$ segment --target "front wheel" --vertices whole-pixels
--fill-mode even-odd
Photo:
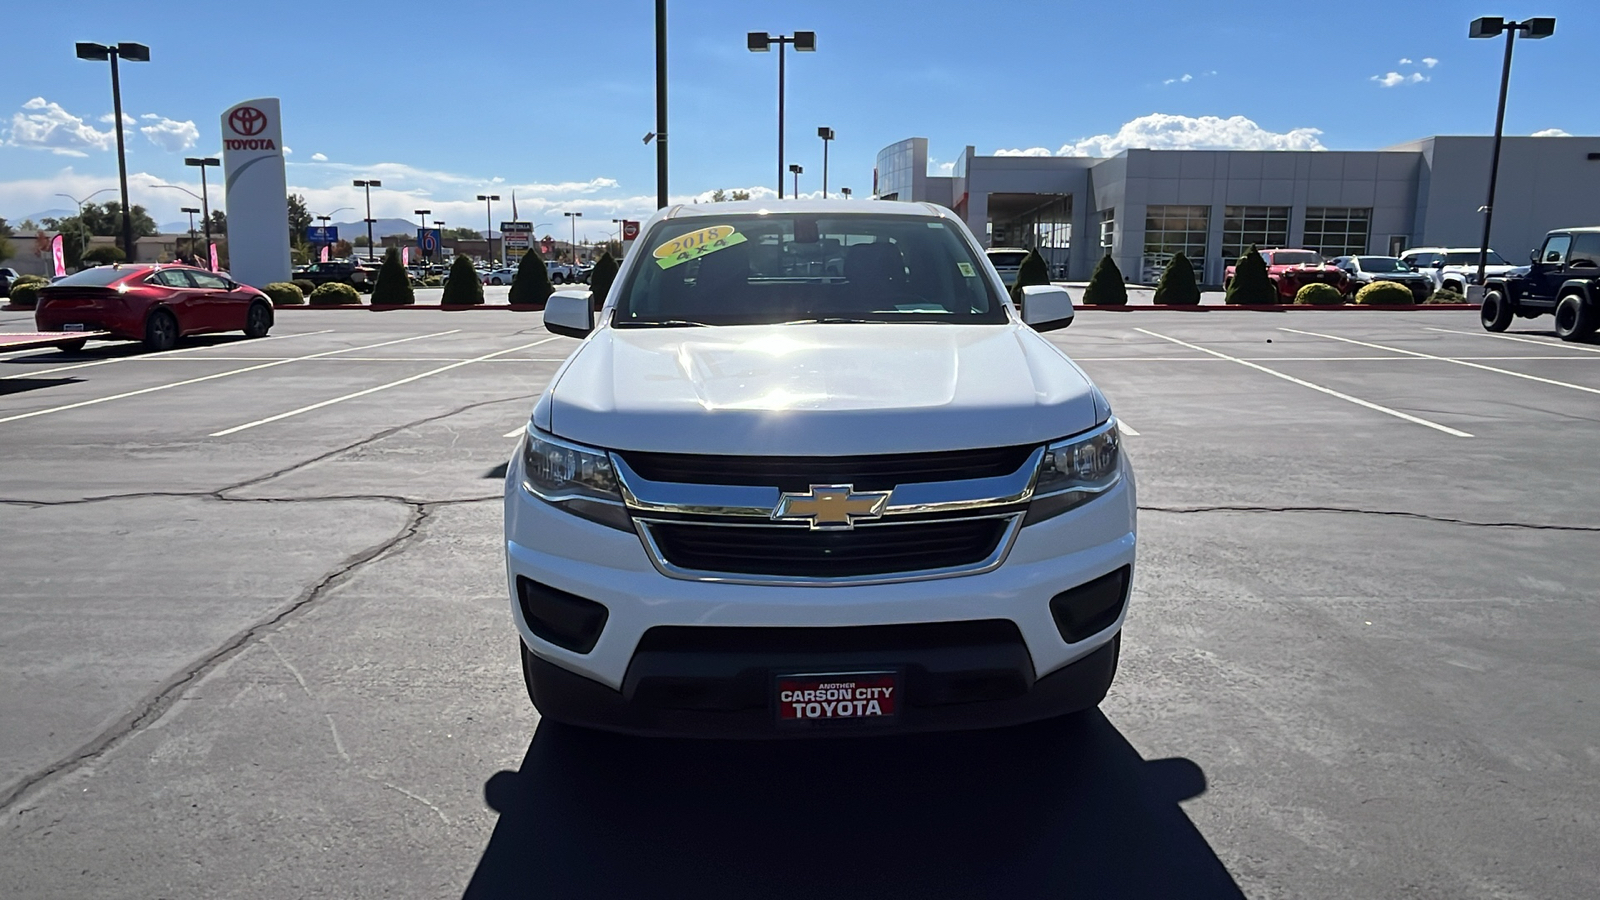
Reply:
[[[1570,294],[1560,300],[1555,311],[1555,330],[1558,337],[1565,341],[1577,341],[1587,336],[1596,330],[1597,322],[1593,311],[1578,294]]]
[[[252,303],[248,311],[245,325],[243,331],[247,338],[258,338],[266,336],[273,322],[271,311],[265,303],[259,301]]]
[[[143,343],[148,350],[158,352],[170,350],[176,346],[179,336],[179,327],[176,317],[167,309],[157,309],[151,313],[147,319]]]
[[[550,281],[554,284],[561,284],[565,282],[565,276],[560,272],[553,274]]]
[[[1484,328],[1490,332],[1504,332],[1509,326],[1513,317],[1514,311],[1511,305],[1500,290],[1490,290],[1485,293],[1480,310],[1480,320]]]

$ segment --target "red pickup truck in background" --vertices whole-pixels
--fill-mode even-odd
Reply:
[[[1348,275],[1340,269],[1323,260],[1322,255],[1316,251],[1301,249],[1273,249],[1259,250],[1267,265],[1269,277],[1279,296],[1290,303],[1303,285],[1314,283],[1330,284],[1343,295],[1351,294],[1353,285]],[[1224,290],[1234,278],[1235,265],[1231,264],[1225,269]]]

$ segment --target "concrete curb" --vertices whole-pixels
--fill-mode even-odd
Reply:
[[[274,305],[274,310],[354,310],[376,312],[419,309],[452,311],[477,310],[540,311],[544,309],[544,304],[492,304],[448,305],[436,304],[409,304],[387,305],[359,304],[338,304],[320,305],[300,304]]]
[[[1367,305],[1345,304],[1335,306],[1305,305],[1236,305],[1131,305],[1113,306],[1075,305],[1075,309],[1080,312],[1086,310],[1127,311],[1148,310],[1202,312],[1223,310],[1288,312],[1301,311],[1365,310],[1371,311],[1475,310],[1480,307],[1475,304],[1423,304],[1401,305]]]

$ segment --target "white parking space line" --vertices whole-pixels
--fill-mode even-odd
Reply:
[[[1317,337],[1410,355],[1416,357],[1454,364],[1510,376],[1546,384],[1568,388],[1594,394],[1600,394],[1600,388],[1596,388],[1579,385],[1468,361],[1463,359],[1440,356],[1365,342],[1338,336],[1283,327],[1281,331]]]
[[[1227,360],[1231,361],[1295,384],[1344,400],[1353,404],[1436,430],[1456,437],[1471,438],[1472,434],[1358,398],[1287,374],[1250,361],[1232,356],[1142,328],[1135,328],[1136,331]]]
[[[172,355],[231,346],[231,343],[222,345],[206,345],[186,347],[163,351],[85,362],[45,369],[0,376],[0,380],[24,378],[30,378],[52,373],[122,362],[160,360]],[[331,328],[318,331],[271,336],[252,340],[252,344],[273,340],[280,340],[331,333]],[[199,357],[194,359],[204,360],[209,358]],[[26,357],[19,361],[23,361],[33,357]],[[230,359],[225,357],[209,359]]]
[[[373,344],[327,351],[310,355],[276,360],[260,364],[117,394],[0,418],[0,424],[80,408],[236,375],[355,350],[363,350],[456,333],[460,329],[453,329],[445,332],[415,336]]]
[[[209,437],[222,437],[327,407],[345,401],[362,397],[468,365],[523,350],[558,339],[557,337],[550,337],[535,342],[456,362],[401,379],[316,403],[216,432]]]
[[[505,438],[514,438],[522,436],[525,433],[527,425],[524,425],[513,430],[502,436]]]
[[[1595,347],[1555,340],[1543,340],[1495,333],[1466,331],[1429,327],[1425,327],[1427,331],[1492,338],[1538,345],[1554,349],[1573,350],[1594,353],[1600,353],[1600,347]]]

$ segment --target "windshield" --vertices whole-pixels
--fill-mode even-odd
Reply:
[[[951,223],[935,217],[888,215],[757,214],[668,220],[655,227],[639,244],[650,252],[634,267],[618,301],[612,324],[618,327],[767,324],[791,322],[945,322],[965,324],[999,324],[1008,321],[1002,300],[982,274],[984,270],[970,246]]]
[[[1382,257],[1365,256],[1357,258],[1360,267],[1364,272],[1381,273],[1401,273],[1413,271],[1411,267],[1399,259],[1392,257]]]
[[[998,268],[1020,267],[1027,254],[1023,252],[991,252],[987,254],[991,262]]]
[[[1322,263],[1322,257],[1314,251],[1277,251],[1266,255],[1270,257],[1267,261],[1269,265],[1285,265],[1318,264]]]
[[[1457,251],[1445,253],[1445,265],[1450,266],[1458,266],[1477,265],[1479,257],[1479,251]],[[1496,251],[1489,250],[1487,256],[1487,265],[1509,265]]]
[[[63,286],[73,285],[80,286],[106,286],[122,280],[132,275],[145,273],[145,268],[132,269],[127,267],[101,266],[83,270],[65,277],[53,284]]]

